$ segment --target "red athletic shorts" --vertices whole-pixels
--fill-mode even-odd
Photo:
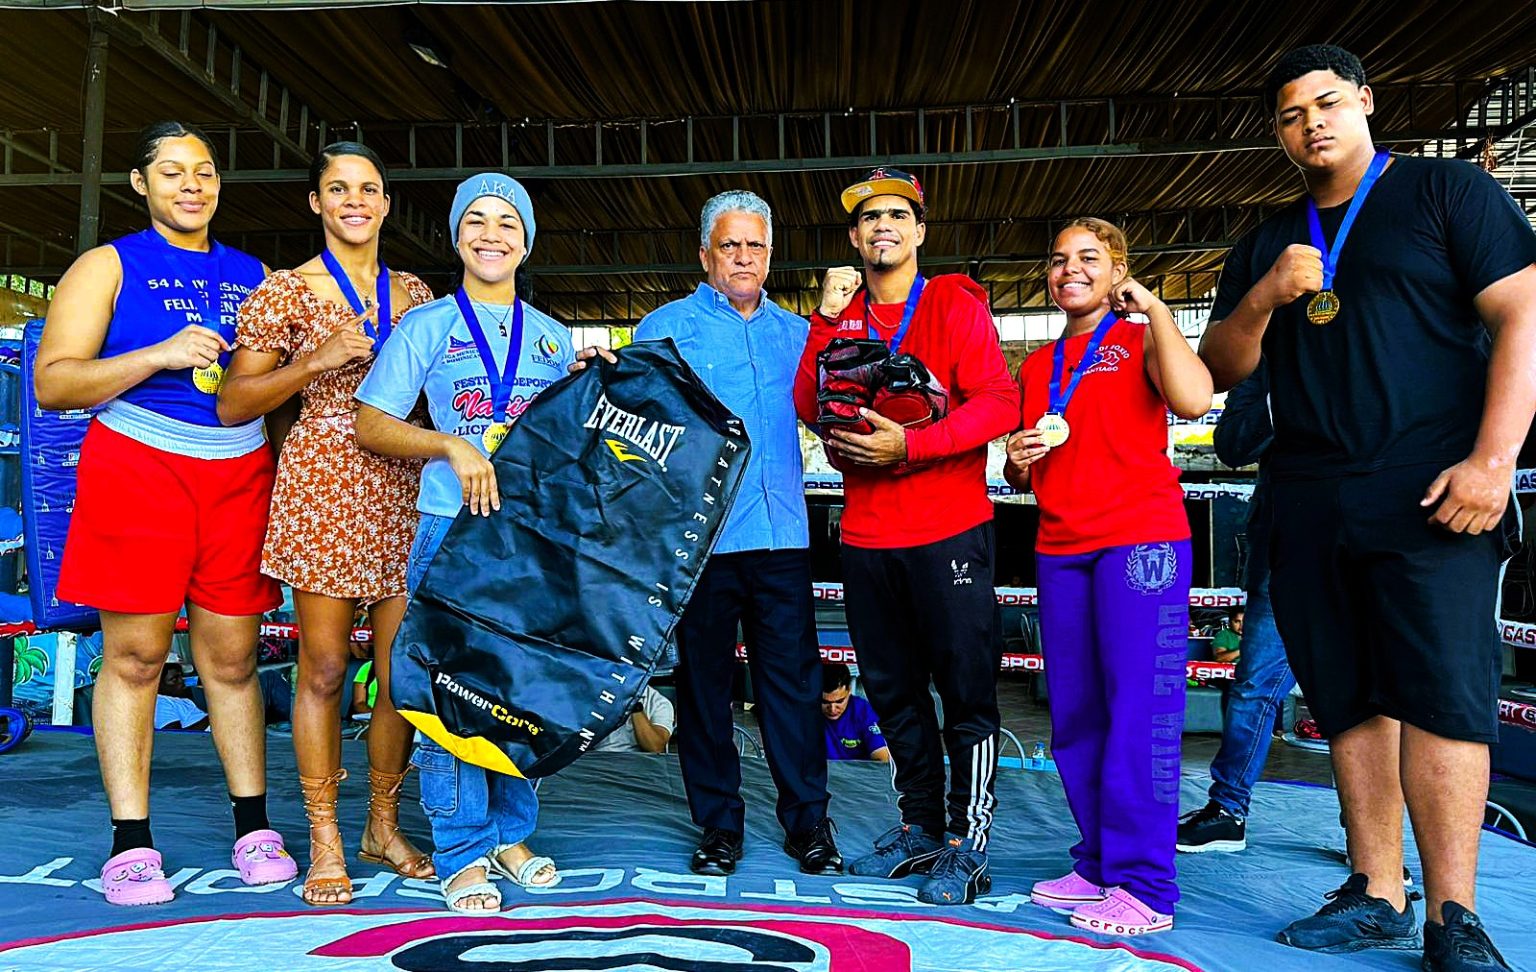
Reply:
[[[276,462],[267,447],[234,459],[201,459],[165,452],[137,441],[93,421],[81,449],[76,500],[66,541],[57,593],[59,598],[110,612],[142,614],[176,613],[187,602],[222,616],[250,616],[272,610],[282,603],[278,582],[260,573],[260,556],[267,525]]]

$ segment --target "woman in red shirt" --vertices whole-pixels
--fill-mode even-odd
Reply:
[[[1174,864],[1191,562],[1190,532],[1177,471],[1168,458],[1166,411],[1191,419],[1209,410],[1213,380],[1175,324],[1169,308],[1129,275],[1124,232],[1100,219],[1073,220],[1056,238],[1049,262],[1048,291],[1069,320],[1061,338],[1032,353],[1020,368],[1023,429],[1008,442],[1007,480],[1017,488],[1033,488],[1041,514],[1037,543],[1041,628],[1053,729],[1053,751],[1082,840],[1071,849],[1074,867],[1066,876],[1034,885],[1034,902],[1071,913],[1073,925],[1105,934],[1138,935],[1170,929],[1177,892]],[[1124,320],[1129,313],[1148,317],[1149,326]]]

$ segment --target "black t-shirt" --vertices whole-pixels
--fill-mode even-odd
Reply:
[[[1536,262],[1536,233],[1510,196],[1490,175],[1469,162],[1396,156],[1363,203],[1341,253],[1333,288],[1342,305],[1333,322],[1319,326],[1306,321],[1307,294],[1274,312],[1262,343],[1268,367],[1275,438],[1268,460],[1273,479],[1325,478],[1428,462],[1455,464],[1471,454],[1483,411],[1490,338],[1474,308],[1473,298],[1491,284]],[[1304,196],[1239,240],[1226,260],[1210,319],[1217,322],[1230,314],[1288,244],[1310,242]],[[1330,248],[1348,205],[1320,209],[1320,220]]]

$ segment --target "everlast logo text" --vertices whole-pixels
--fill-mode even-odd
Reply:
[[[503,705],[493,702],[480,694],[458,682],[445,672],[437,672],[434,683],[444,687],[448,693],[454,695],[487,712],[491,717],[512,727],[526,729],[530,735],[536,736],[542,731],[542,727],[525,719],[511,714]]]
[[[685,426],[668,424],[656,419],[650,419],[625,411],[610,403],[604,395],[600,395],[595,408],[584,424],[585,428],[603,431],[628,441],[656,462],[664,472],[667,468],[667,460],[685,430]],[[621,461],[644,458],[627,451],[620,445],[609,440],[608,446]]]

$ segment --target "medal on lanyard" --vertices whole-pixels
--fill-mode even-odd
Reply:
[[[492,352],[469,298],[462,287],[455,292],[455,300],[470,332],[485,369],[492,393],[492,421],[482,433],[482,442],[488,454],[493,454],[506,437],[510,429],[507,413],[521,355],[523,328],[523,306],[520,300],[516,301],[512,314],[513,324],[504,367],[498,375]]]
[[[204,303],[207,310],[211,329],[222,335],[222,280],[211,275],[205,282],[206,288],[201,294]],[[206,367],[194,368],[192,372],[192,383],[199,392],[215,396],[220,390],[225,376],[225,369],[217,358]],[[233,336],[227,336],[226,340],[233,346]],[[196,275],[188,274],[189,281]],[[216,266],[216,261],[209,261],[211,265]]]
[[[390,334],[392,327],[390,272],[382,260],[379,264],[379,274],[376,280],[377,328],[366,317],[362,323],[368,337],[374,339],[372,350],[376,355]],[[361,315],[369,308],[359,296],[350,278],[333,254],[327,249],[322,251],[321,259],[354,313]]]
[[[1340,254],[1346,238],[1369,192],[1384,170],[1390,158],[1390,153],[1384,150],[1375,155],[1346,211],[1331,248],[1327,246],[1315,201],[1309,195],[1306,201],[1311,245],[1323,253],[1322,289],[1309,302],[1306,309],[1307,319],[1314,325],[1326,325],[1336,318],[1341,308],[1341,301],[1332,288]]]
[[[902,319],[888,346],[892,355],[897,354],[913,320],[926,280],[921,274],[917,274],[914,280],[904,307]],[[870,325],[870,320],[874,317],[867,289],[865,295],[865,324],[867,335],[878,339],[878,335]]]
[[[221,388],[224,375],[224,368],[216,361],[207,366],[193,369],[192,380],[195,387],[198,391],[212,395],[217,394]]]
[[[1096,325],[1073,374],[1065,389],[1062,388],[1062,379],[1065,368],[1065,337],[1058,339],[1053,348],[1053,363],[1049,389],[1049,409],[1037,422],[1035,428],[1042,432],[1041,442],[1052,449],[1068,441],[1071,430],[1064,413],[1081,380],[1094,363],[1098,349],[1107,333],[1120,319],[1110,311]]]

